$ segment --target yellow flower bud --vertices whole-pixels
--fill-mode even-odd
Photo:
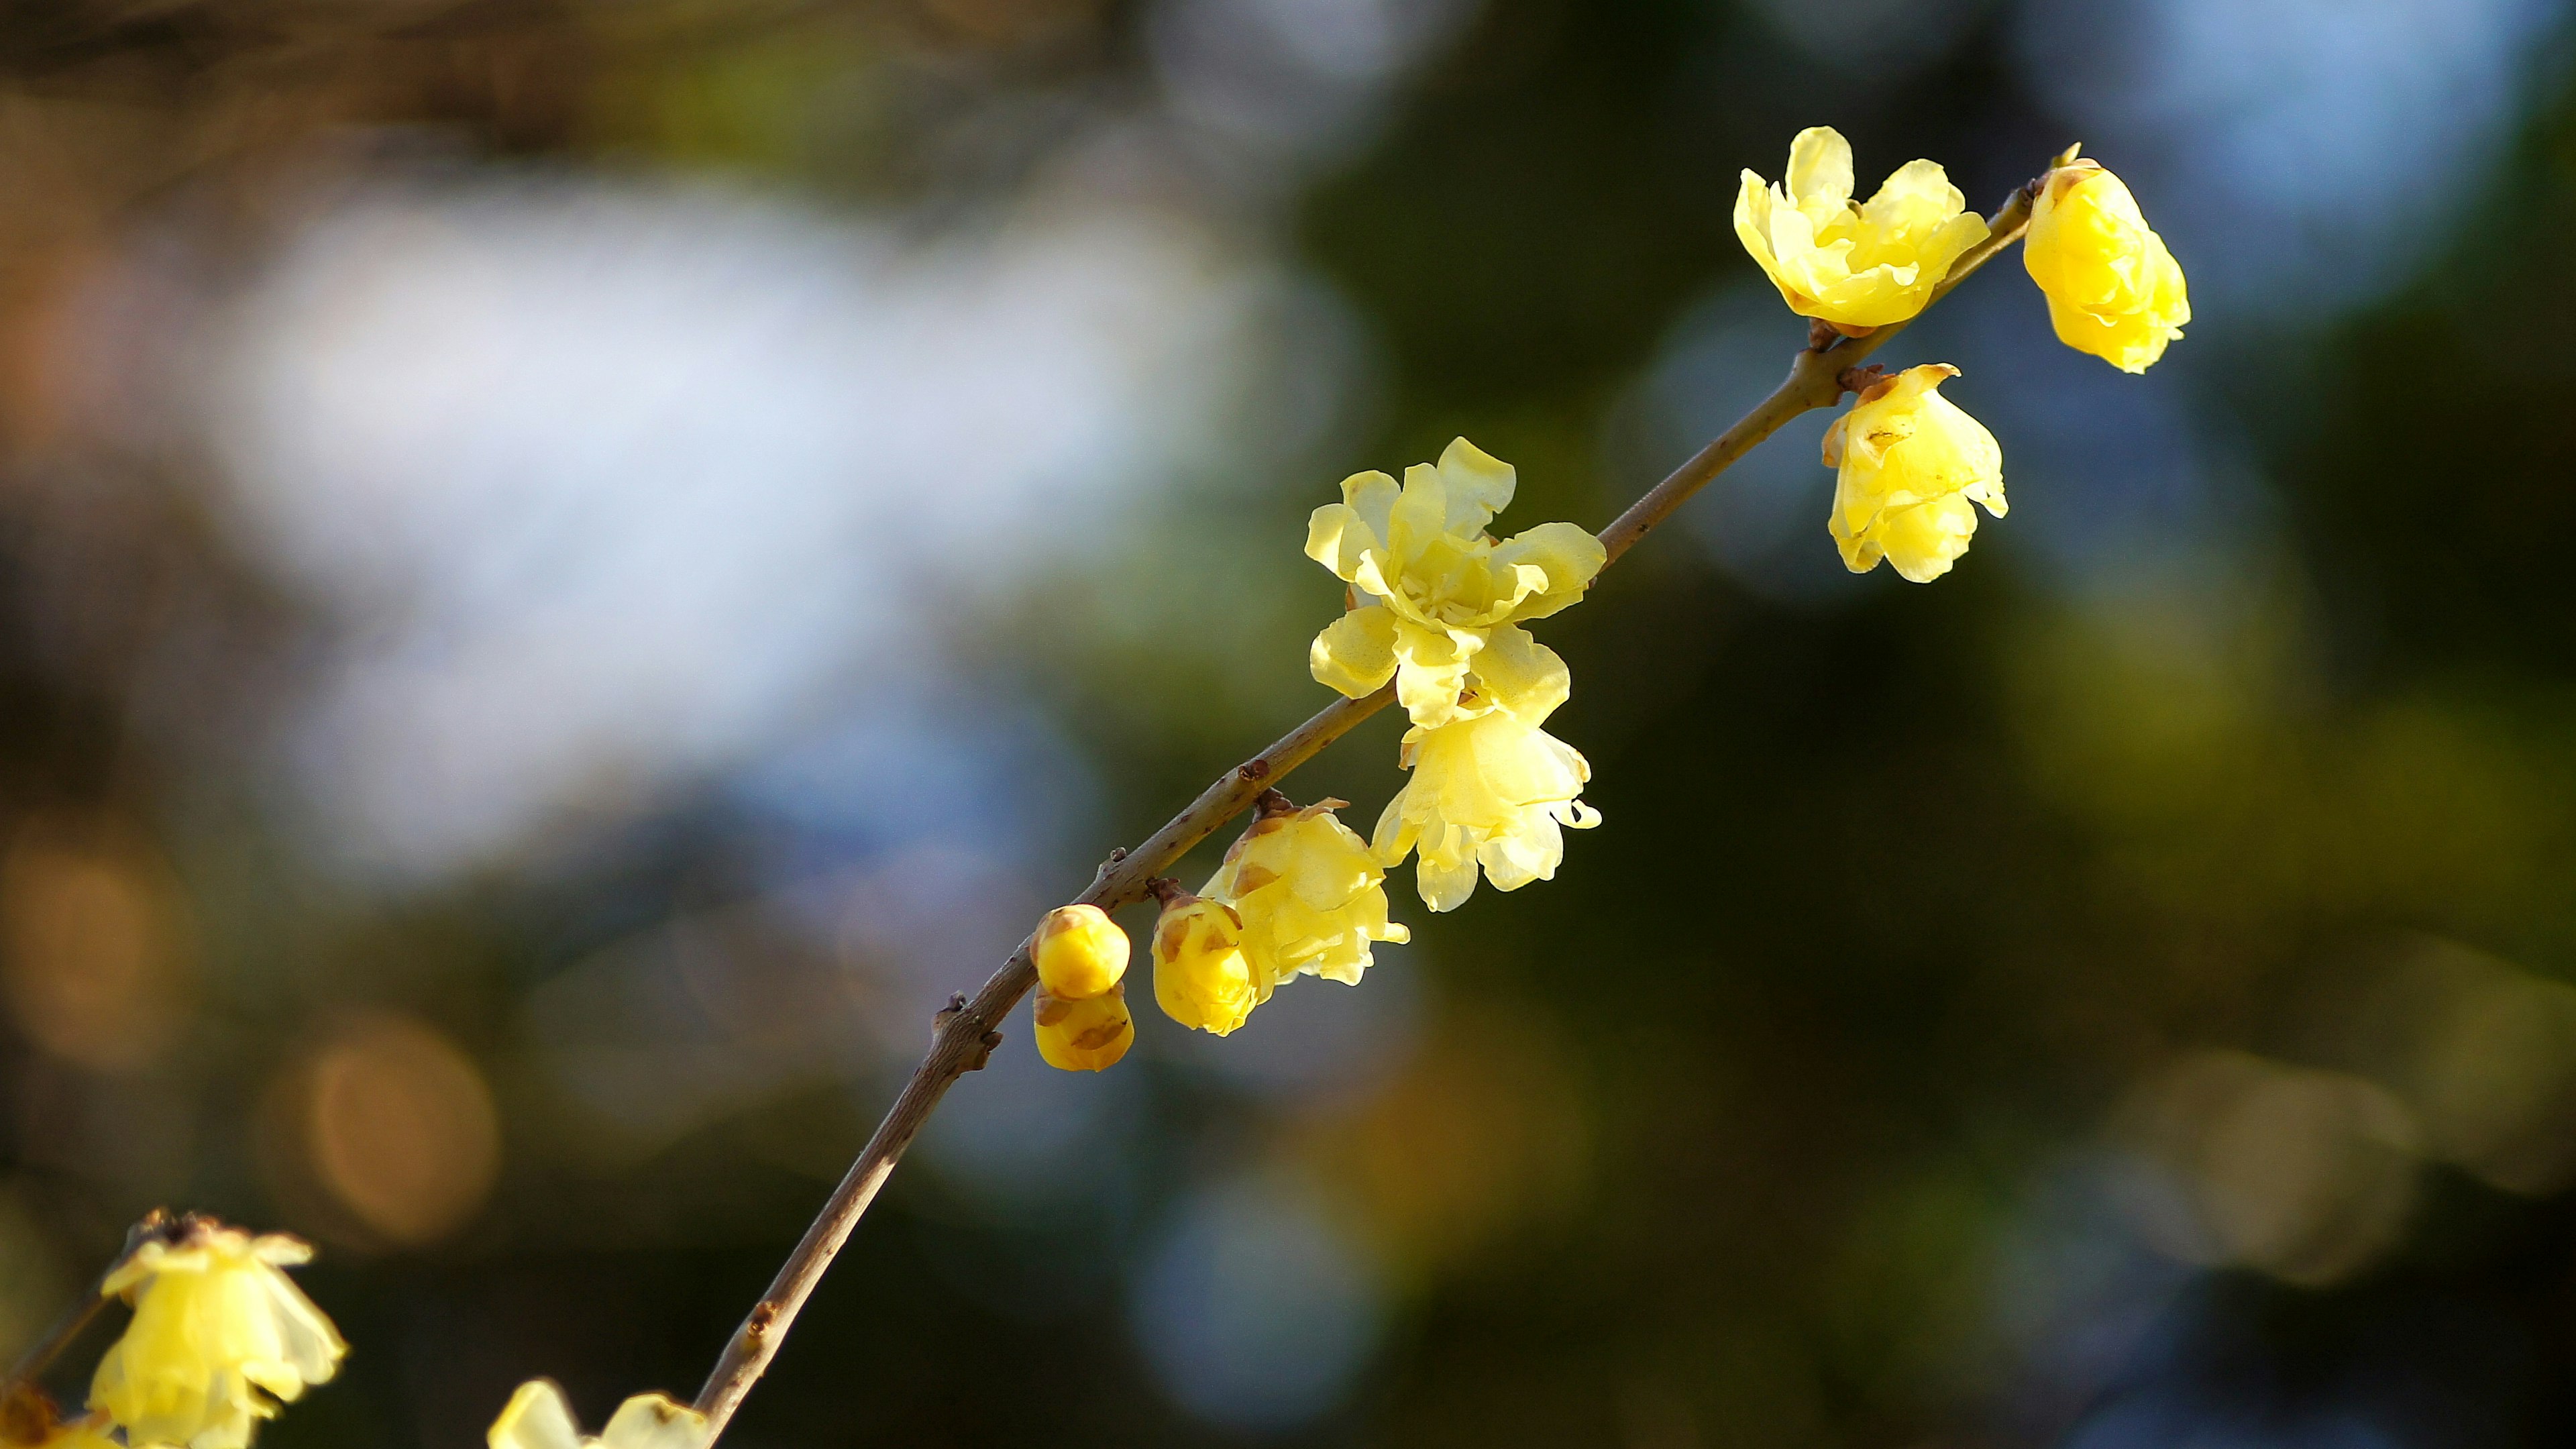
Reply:
[[[1056,908],[1043,918],[1034,936],[1033,960],[1046,992],[1067,1001],[1099,997],[1120,983],[1130,955],[1130,942],[1122,930],[1099,908],[1084,903]]]
[[[1733,219],[1740,240],[1796,313],[1860,332],[1909,320],[1922,310],[1959,256],[1988,237],[1987,223],[1972,212],[1939,164],[1920,158],[1895,171],[1867,204],[1853,203],[1854,173],[1850,144],[1834,129],[1817,126],[1795,137],[1783,183],[1774,188],[1749,169],[1743,171]]]
[[[583,1436],[561,1391],[551,1381],[535,1380],[522,1385],[487,1432],[488,1449],[701,1449],[708,1437],[708,1421],[691,1408],[658,1392],[629,1397],[612,1417],[601,1436]]]
[[[1941,383],[1960,374],[1953,366],[1938,364],[1915,367],[1872,385],[1827,432],[1822,449],[1825,465],[1840,469],[1829,527],[1849,570],[1866,573],[1885,557],[1905,579],[1922,584],[1941,576],[1967,548],[1978,523],[1972,499],[2000,518],[2007,512],[1998,444],[1990,432],[1938,393]]]
[[[1390,921],[1382,873],[1367,844],[1332,813],[1348,803],[1331,799],[1300,810],[1275,793],[1265,798],[1263,813],[1231,847],[1203,894],[1230,904],[1244,923],[1243,939],[1260,998],[1300,972],[1352,984],[1372,962],[1372,943],[1409,941],[1408,929]]]
[[[1223,1036],[1241,1026],[1259,1000],[1254,972],[1242,946],[1243,922],[1235,910],[1220,901],[1173,890],[1167,898],[1152,941],[1156,1000],[1169,1017],[1185,1026]]]
[[[1133,1043],[1134,1032],[1122,985],[1114,985],[1104,993],[1080,999],[1064,999],[1041,986],[1034,996],[1034,1036],[1042,1058],[1050,1065],[1066,1071],[1102,1071],[1120,1061]]]
[[[2140,373],[2157,361],[2191,316],[2184,275],[2157,233],[2148,226],[2131,192],[2116,176],[2093,161],[2072,156],[2047,175],[2035,201],[2024,245],[2024,265],[2046,296],[2055,333],[2068,346],[2105,359],[2126,372]]]
[[[125,1333],[106,1353],[94,1374],[91,1403],[123,1427],[133,1449],[172,1445],[196,1449],[244,1449],[255,1423],[333,1375],[347,1347],[332,1324],[280,1269],[310,1260],[312,1250],[298,1239],[195,1223],[175,1240],[148,1240],[106,1277],[102,1292],[127,1295],[135,1310]]]

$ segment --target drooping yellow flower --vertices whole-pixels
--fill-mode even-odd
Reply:
[[[550,1380],[533,1380],[521,1386],[487,1432],[488,1449],[701,1449],[708,1439],[708,1421],[690,1407],[659,1393],[639,1394],[624,1401],[599,1437],[583,1436],[563,1394]]]
[[[1860,331],[1910,320],[1923,309],[1958,257],[1987,238],[1989,230],[1937,163],[1918,158],[1891,174],[1868,203],[1855,204],[1852,150],[1842,134],[1827,126],[1805,129],[1794,140],[1782,186],[1769,186],[1750,168],[1743,171],[1733,219],[1740,240],[1796,313]]]
[[[2184,274],[2157,233],[2148,226],[2130,190],[2111,171],[2071,154],[2047,175],[2034,204],[2024,247],[2025,268],[2045,293],[2055,334],[2071,348],[2101,357],[2127,372],[2141,373],[2158,360],[2191,317]]]
[[[1507,891],[1552,875],[1563,855],[1561,827],[1590,828],[1602,817],[1577,799],[1590,771],[1581,754],[1515,710],[1497,709],[1434,728],[1414,727],[1404,737],[1400,762],[1413,776],[1386,808],[1374,832],[1373,849],[1381,864],[1391,869],[1418,848],[1417,889],[1433,911],[1451,911],[1470,898],[1481,870],[1497,889]]]
[[[1050,911],[1034,933],[1032,959],[1046,991],[1065,1001],[1099,997],[1120,983],[1132,948],[1124,932],[1097,906],[1077,903]]]
[[[1223,1036],[1240,1027],[1261,998],[1253,969],[1242,947],[1243,919],[1224,902],[1175,890],[1168,895],[1152,943],[1156,1000],[1167,1015],[1184,1026]]]
[[[1034,995],[1034,1037],[1042,1058],[1050,1065],[1066,1071],[1102,1071],[1120,1061],[1133,1043],[1134,1033],[1122,983],[1097,995],[1075,999],[1059,997],[1042,985]]]
[[[1849,570],[1867,573],[1884,557],[1907,579],[1921,584],[1942,576],[1968,548],[1978,522],[1972,499],[2000,518],[2006,513],[1999,445],[1988,430],[1937,392],[1942,382],[1960,374],[1954,366],[1921,365],[1873,384],[1828,431],[1823,442],[1823,462],[1840,470],[1829,526]]]
[[[1303,808],[1267,808],[1232,846],[1202,894],[1231,904],[1243,923],[1243,949],[1253,967],[1258,999],[1300,972],[1354,985],[1372,962],[1372,943],[1409,941],[1408,928],[1390,921],[1383,874],[1367,844],[1333,814],[1348,802],[1328,800]]]
[[[287,1235],[258,1235],[207,1223],[193,1223],[173,1241],[147,1240],[103,1282],[102,1292],[126,1295],[135,1307],[131,1323],[101,1361],[93,1379],[91,1403],[122,1427],[131,1446],[185,1446],[189,1449],[240,1449],[249,1443],[255,1423],[301,1395],[306,1386],[330,1380],[347,1347],[333,1325],[280,1269],[311,1260],[311,1247]]]
[[[1417,725],[1445,724],[1468,710],[1505,704],[1528,676],[1563,675],[1562,662],[1517,625],[1554,614],[1579,600],[1606,560],[1598,539],[1571,523],[1546,523],[1499,543],[1485,532],[1489,521],[1512,500],[1515,471],[1460,437],[1449,444],[1438,464],[1409,467],[1402,488],[1384,472],[1362,472],[1343,480],[1343,502],[1318,508],[1311,517],[1306,553],[1352,585],[1355,607],[1317,636],[1309,653],[1314,678],[1352,698],[1362,698],[1395,679],[1400,700]],[[1460,704],[1473,685],[1481,705]]]

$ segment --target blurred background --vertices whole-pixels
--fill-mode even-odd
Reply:
[[[1839,568],[1812,415],[1711,489],[1544,633],[1578,680],[1552,728],[1590,756],[1604,829],[1574,837],[1559,880],[1436,918],[1390,882],[1414,936],[1355,988],[1301,981],[1221,1043],[1140,1008],[1135,1054],[1099,1078],[1047,1071],[1016,1020],[990,1069],[959,1085],[736,1424],[738,1445],[2074,1446],[2078,1449],[2436,1449],[2576,1440],[2576,441],[2562,420],[2576,305],[2576,112],[2566,11],[2523,0],[9,0],[0,36],[0,1340],[32,1338],[146,1207],[191,1206],[319,1241],[306,1284],[356,1344],[346,1374],[265,1432],[273,1447],[471,1445],[521,1378],[555,1375],[594,1425],[629,1392],[690,1392],[925,1044],[931,1011],[1199,787],[1325,699],[1301,663],[1341,586],[1299,554],[1304,518],[1348,472],[1425,460],[1461,432],[1522,470],[1504,532],[1556,517],[1596,527],[1774,383],[1803,337],[1730,233],[1738,168],[1776,177],[1799,127],[1849,133],[1865,185],[1922,154],[1987,210],[2074,139],[2125,175],[2193,279],[2191,335],[2140,379],[2057,346],[2016,258],[1976,278],[1885,356],[1962,367],[1948,393],[2000,436],[2015,506],[1935,588]],[[1289,784],[1368,825],[1400,781],[1383,717]]]

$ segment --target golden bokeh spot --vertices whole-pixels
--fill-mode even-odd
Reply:
[[[165,866],[145,847],[103,823],[59,819],[38,821],[23,829],[0,862],[0,991],[16,1024],[35,1045],[54,1057],[96,1072],[126,1072],[144,1066],[170,1046],[185,1028],[191,1011],[193,941],[184,903]]]
[[[271,1164],[291,1176],[290,1196],[311,1197],[295,1188],[318,1188],[337,1212],[324,1212],[319,1228],[330,1236],[366,1246],[414,1247],[438,1241],[461,1229],[488,1198],[500,1165],[500,1124],[492,1095],[476,1064],[440,1033],[408,1017],[371,1013],[336,1030],[287,1080],[273,1103],[272,1124],[285,1138]]]
[[[2354,1075],[2288,1066],[2239,1052],[2211,1051],[2189,1055],[2134,1088],[2117,1114],[2115,1133],[2162,1171],[2168,1192],[2136,1190],[2128,1202],[2134,1224],[2157,1248],[2185,1262],[2242,1264],[2294,1283],[2316,1286],[2340,1280],[2373,1262],[2400,1239],[2414,1206],[2420,1174],[2421,1131],[2412,1112],[2394,1095]]]
[[[1484,1251],[1519,1227],[1565,1208],[1580,1190],[1589,1153],[1587,1128],[1571,1069],[1545,1024],[1488,1006],[1460,1013],[1435,1031],[1398,1075],[1353,1113],[1307,1123],[1297,1144],[1302,1157],[1354,1207],[1361,1230],[1379,1261],[1400,1279],[1417,1279]]]

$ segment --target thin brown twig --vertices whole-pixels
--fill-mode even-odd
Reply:
[[[69,1308],[25,1350],[0,1383],[0,1398],[13,1397],[36,1384],[62,1352],[86,1331],[109,1301],[104,1289],[107,1281],[148,1241],[175,1242],[206,1220],[195,1214],[174,1214],[156,1207],[130,1228],[119,1252],[93,1281],[83,1298]]]
[[[771,1361],[795,1317],[919,1130],[959,1076],[981,1068],[1001,1039],[996,1027],[1036,982],[1026,941],[970,999],[958,995],[936,1016],[931,1047],[848,1172],[729,1343],[693,1405],[709,1422],[708,1443],[718,1436]],[[1113,854],[1077,901],[1112,911],[1145,899],[1152,881],[1279,780],[1393,700],[1392,685],[1364,698],[1337,700],[1261,752],[1221,777],[1135,851]],[[1612,562],[1727,467],[1793,417],[1840,401],[1840,376],[1903,329],[1899,323],[1800,352],[1787,378],[1774,393],[1627,509],[1599,535]],[[1961,256],[1932,295],[1935,302],[2022,234],[2028,221],[2033,189],[2024,186],[1990,219],[1988,240]]]

